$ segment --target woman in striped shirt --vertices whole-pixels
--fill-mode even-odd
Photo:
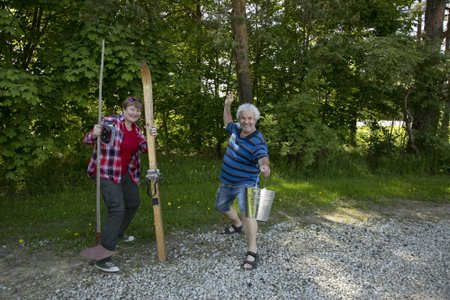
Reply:
[[[247,187],[253,187],[258,184],[259,174],[261,173],[265,176],[270,176],[269,158],[268,149],[263,134],[256,129],[256,123],[261,115],[258,110],[253,104],[243,104],[239,106],[236,115],[239,122],[234,123],[231,113],[231,105],[233,101],[233,94],[228,94],[225,100],[223,116],[224,125],[230,137],[226,151],[224,156],[220,175],[221,181],[216,197],[216,208],[231,220],[232,224],[223,231],[224,234],[236,234],[244,231],[247,238],[247,250],[245,259],[241,267],[246,270],[256,269],[259,258],[257,250],[256,238],[257,232],[257,223],[256,219],[245,217],[245,193]],[[240,214],[240,218],[232,204],[236,197],[238,199]]]

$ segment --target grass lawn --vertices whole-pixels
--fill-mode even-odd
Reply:
[[[277,192],[268,224],[291,218],[299,218],[303,216],[336,210],[343,207],[355,209],[366,209],[376,206],[386,207],[398,205],[403,200],[425,201],[439,203],[450,202],[450,181],[448,176],[425,177],[421,176],[392,177],[372,176],[349,178],[330,178],[288,179],[279,177],[275,168],[271,177],[266,181],[262,179],[262,185]],[[77,186],[68,186],[57,192],[32,195],[22,194],[12,197],[0,196],[0,216],[1,220],[0,245],[26,245],[31,249],[49,244],[60,249],[81,248],[95,243],[96,216],[95,211],[95,182],[87,178]],[[214,205],[220,167],[220,161],[194,158],[186,163],[176,159],[166,159],[160,167],[163,175],[161,187],[161,201],[165,233],[180,229],[193,230],[197,228],[206,229],[225,224],[226,220],[216,211]],[[151,198],[146,191],[146,185],[143,181],[140,186],[141,190],[141,206],[129,229],[130,233],[139,237],[139,241],[144,242],[155,239]],[[105,209],[102,203],[102,220],[105,220]]]

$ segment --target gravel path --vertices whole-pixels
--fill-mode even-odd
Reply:
[[[342,222],[330,220],[318,223],[308,224],[292,221],[264,227],[258,238],[261,261],[257,270],[251,271],[240,270],[245,248],[244,235],[224,236],[214,231],[203,233],[178,233],[171,237],[172,243],[168,249],[168,261],[164,263],[155,262],[156,253],[150,253],[146,256],[136,254],[136,247],[121,245],[115,262],[123,269],[119,274],[105,274],[84,261],[68,267],[56,286],[44,280],[23,283],[22,288],[35,288],[29,293],[16,292],[15,299],[215,299],[450,299],[450,219],[432,220],[389,217],[385,218],[370,218],[365,221]],[[4,295],[11,295],[12,291],[10,287],[2,285]]]

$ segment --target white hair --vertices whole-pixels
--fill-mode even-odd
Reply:
[[[248,112],[252,112],[254,115],[256,121],[259,120],[260,116],[260,113],[258,109],[255,105],[247,103],[243,104],[241,104],[238,108],[236,113],[236,117],[239,121],[240,117],[240,113],[245,111]]]

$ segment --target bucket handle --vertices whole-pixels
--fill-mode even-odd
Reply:
[[[258,183],[260,180],[259,179],[261,172],[261,170],[258,174],[258,176],[256,178],[254,185],[255,188],[258,188]]]
[[[260,176],[262,172],[260,171],[256,179],[254,186],[256,188],[258,188],[258,182],[261,182],[260,177]],[[264,187],[266,186],[267,178],[268,177],[264,177]]]

